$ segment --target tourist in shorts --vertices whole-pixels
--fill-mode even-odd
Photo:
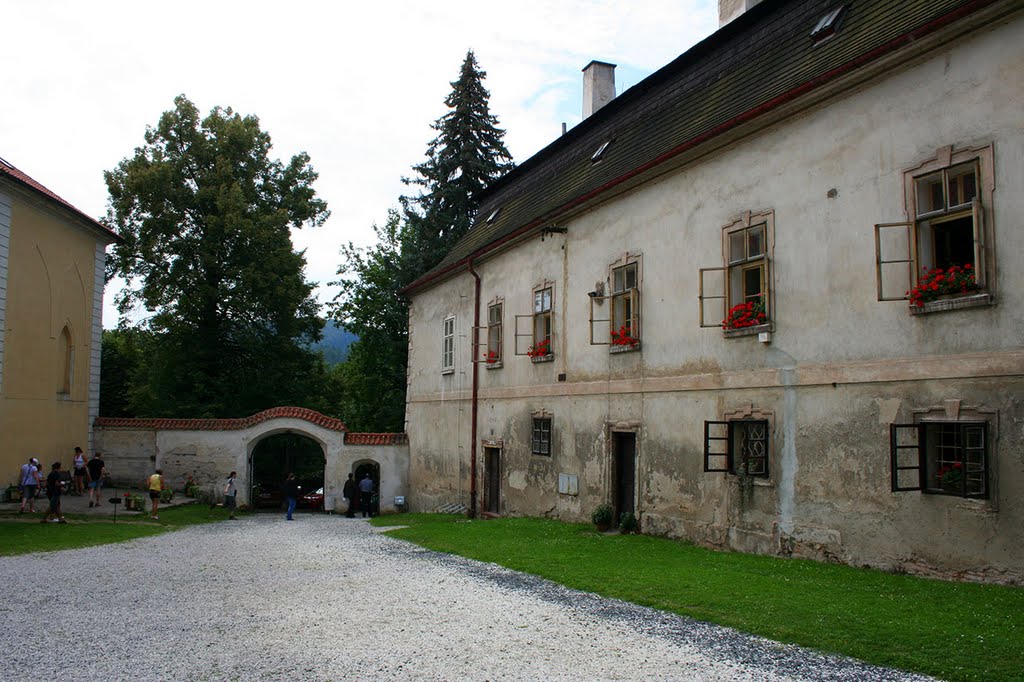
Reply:
[[[87,478],[86,460],[83,452],[80,447],[74,447],[73,466],[74,494],[81,497],[85,490],[85,485]]]
[[[101,502],[101,491],[105,474],[105,464],[99,452],[95,452],[94,457],[87,462],[86,468],[89,479],[89,494],[90,498],[89,507],[100,506]]]
[[[165,486],[162,469],[157,468],[155,473],[148,477],[146,485],[149,491],[149,496],[151,500],[152,506],[150,518],[155,520],[159,519],[158,514],[158,510],[161,492]]]
[[[39,460],[35,458],[30,458],[29,462],[21,466],[21,472],[19,480],[19,484],[22,494],[22,499],[19,513],[24,513],[26,504],[28,504],[30,513],[35,513],[34,503],[42,477],[39,471]]]

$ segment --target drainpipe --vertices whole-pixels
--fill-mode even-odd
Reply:
[[[471,421],[471,443],[470,447],[471,465],[470,509],[469,517],[474,519],[477,515],[477,456],[476,451],[477,443],[478,403],[478,378],[479,364],[476,360],[475,353],[475,341],[480,322],[481,277],[474,269],[472,258],[467,263],[469,272],[474,278],[474,319],[470,344],[473,357],[471,356],[472,374]]]

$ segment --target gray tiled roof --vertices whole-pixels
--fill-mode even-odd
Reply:
[[[680,162],[688,152],[712,143],[728,132],[805,95],[826,89],[836,79],[860,71],[898,50],[968,16],[993,6],[1020,7],[1020,3],[994,0],[765,0],[620,96],[489,187],[483,195],[477,224],[456,244],[438,266],[408,288],[412,291],[448,273],[460,270],[466,260],[541,227],[611,189],[625,189]],[[826,12],[845,4],[836,36],[816,44],[809,34]],[[609,138],[613,142],[597,164],[590,161],[594,151]],[[502,209],[493,224],[483,222],[498,206]]]

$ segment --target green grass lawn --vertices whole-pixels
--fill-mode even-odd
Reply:
[[[373,519],[374,525],[408,525],[389,534],[435,550],[451,553],[534,574],[571,587],[712,622],[776,640],[849,656],[871,663],[923,673],[950,680],[1024,680],[1024,588],[939,581],[811,561],[713,551],[672,540],[647,536],[598,534],[591,526],[528,518],[471,521],[458,516],[409,514]]]
[[[0,555],[9,555],[37,552],[53,551],[120,542],[159,534],[193,525],[220,521],[227,518],[228,512],[222,508],[210,509],[206,504],[188,504],[178,506],[161,508],[159,521],[150,521],[145,514],[119,513],[115,523],[113,516],[101,516],[78,514],[66,514],[67,524],[39,524],[42,514],[23,516],[11,511],[0,516]]]

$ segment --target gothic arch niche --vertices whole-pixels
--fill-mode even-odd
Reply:
[[[294,473],[300,485],[300,496],[323,488],[326,457],[324,444],[310,435],[293,429],[270,431],[259,438],[250,451],[249,464],[250,499],[255,510],[275,511],[281,508],[283,502],[282,485],[288,473]]]
[[[74,386],[74,373],[75,351],[70,325],[66,323],[58,337],[57,351],[58,355],[58,372],[57,391],[61,396],[70,397]]]

